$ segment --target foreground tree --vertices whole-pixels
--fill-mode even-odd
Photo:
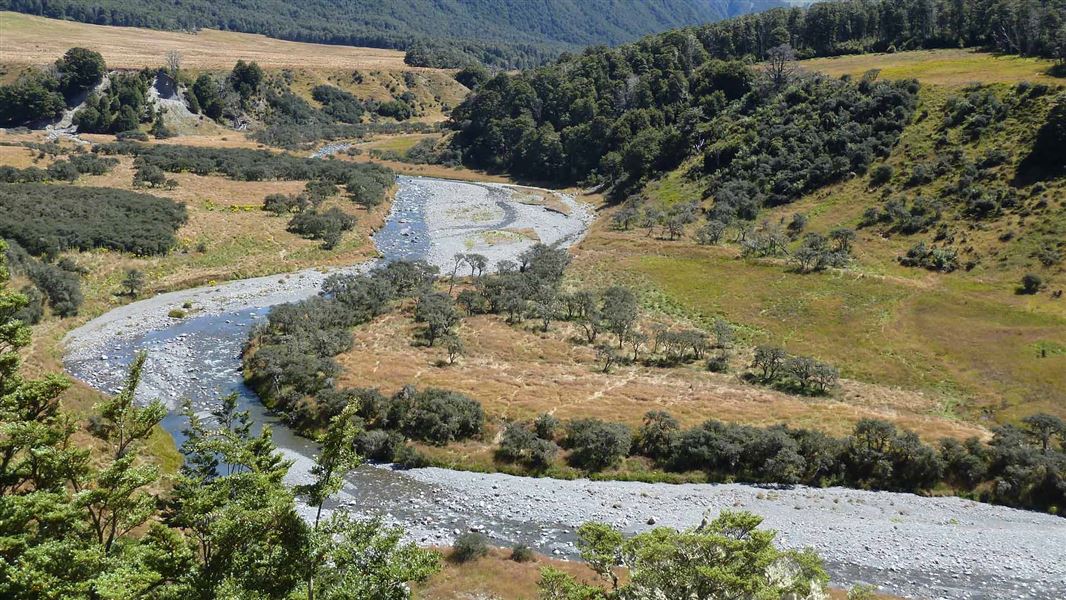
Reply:
[[[595,571],[612,584],[610,590],[579,584],[570,577],[555,570],[544,571],[540,585],[543,599],[582,600],[602,598],[785,598],[812,599],[828,597],[825,588],[828,578],[819,558],[811,551],[781,551],[774,546],[775,531],[757,529],[763,518],[749,513],[724,511],[715,519],[692,529],[680,531],[669,528],[658,528],[626,539],[609,525],[594,523],[583,525],[578,532],[580,553]],[[630,578],[625,584],[619,584],[617,568],[627,568]]]
[[[283,598],[378,599],[397,600],[408,597],[406,582],[423,580],[440,568],[438,555],[401,542],[403,533],[374,521],[354,521],[342,515],[321,519],[321,507],[359,459],[351,448],[356,426],[349,413],[341,413],[327,433],[310,484],[300,489],[320,511],[313,528],[299,514],[292,491],[283,483],[290,466],[275,449],[268,426],[255,433],[248,413],[239,411],[236,394],[224,398],[206,419],[188,410],[184,463],[171,491],[161,498],[159,472],[146,445],[166,411],[160,403],[139,404],[134,397],[146,358],[136,357],[120,393],[99,403],[87,428],[97,439],[92,451],[74,442],[78,424],[61,410],[59,398],[69,384],[59,376],[27,381],[19,375],[19,349],[29,345],[29,329],[15,317],[27,300],[0,287],[0,540],[0,598],[16,600]],[[8,280],[0,244],[0,285]]]

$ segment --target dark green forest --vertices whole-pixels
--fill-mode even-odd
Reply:
[[[206,0],[125,2],[118,0],[1,0],[1,9],[97,24],[179,30],[211,28],[261,34],[296,41],[367,46],[411,50],[411,60],[425,66],[445,60],[452,65],[476,61],[508,68],[533,66],[561,52],[595,44],[617,44],[666,29],[697,24],[782,5],[778,0],[737,1],[733,0],[657,0],[653,2],[619,2],[611,0],[443,0],[432,2],[365,0],[312,0],[304,2],[265,0],[211,2]]]
[[[452,113],[452,127],[458,130],[456,142],[466,164],[540,181],[605,183],[620,196],[635,190],[641,181],[674,167],[688,157],[702,155],[705,173],[712,179],[709,191],[719,197],[743,194],[766,205],[778,205],[851,172],[863,173],[873,158],[886,155],[915,108],[917,83],[880,83],[874,74],[859,81],[833,81],[815,76],[799,76],[792,61],[805,57],[925,48],[984,47],[1011,53],[1062,57],[1066,50],[1066,11],[1062,0],[969,0],[954,2],[856,0],[847,2],[817,4],[807,9],[774,10],[699,27],[672,31],[617,48],[595,47],[547,66],[513,75],[501,75],[483,84]],[[767,61],[764,68],[748,66],[751,60]]]

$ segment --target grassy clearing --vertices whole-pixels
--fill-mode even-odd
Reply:
[[[50,64],[71,46],[86,47],[100,52],[111,68],[153,68],[166,64],[167,53],[174,51],[181,53],[183,67],[208,70],[230,68],[238,58],[255,61],[265,68],[385,69],[390,70],[419,70],[405,66],[403,51],[282,41],[260,35],[206,30],[195,33],[168,32],[146,29],[93,25],[0,11],[0,27],[3,31],[3,43],[0,47],[0,64]]]
[[[926,84],[953,86],[963,86],[974,82],[989,83],[1014,83],[1022,81],[1053,83],[1064,80],[1050,76],[1049,71],[1054,64],[1051,60],[1028,57],[998,55],[966,49],[940,49],[881,54],[845,56],[804,60],[800,64],[803,68],[835,76],[850,75],[857,77],[872,69],[880,69],[880,77],[890,79],[903,79],[914,78]]]
[[[427,139],[436,140],[440,139],[440,134],[402,134],[400,135],[381,136],[371,141],[357,145],[357,147],[367,151],[372,150],[377,150],[385,152],[395,152],[401,154],[405,153],[421,141]]]
[[[389,395],[407,384],[453,389],[480,401],[491,418],[527,419],[548,411],[560,418],[594,417],[638,426],[646,411],[667,410],[688,426],[713,418],[759,425],[784,424],[822,429],[839,436],[849,432],[857,420],[866,417],[888,418],[918,431],[928,439],[983,435],[983,430],[938,415],[939,407],[932,397],[849,381],[831,398],[802,398],[741,382],[737,377],[751,359],[744,351],[734,359],[730,374],[713,374],[702,368],[702,363],[669,369],[636,365],[616,368],[609,374],[602,373],[593,348],[582,341],[579,329],[568,323],[555,323],[547,333],[531,322],[511,326],[498,316],[467,317],[458,331],[467,353],[456,366],[446,366],[444,350],[413,344],[419,330],[406,310],[385,316],[356,330],[354,348],[338,357],[343,373],[338,385],[358,387],[379,387]],[[482,454],[480,445],[476,448],[449,448],[448,454]]]

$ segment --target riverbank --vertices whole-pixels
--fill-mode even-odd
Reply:
[[[826,558],[834,584],[846,587],[858,582],[875,583],[887,591],[907,596],[965,598],[1019,597],[1052,598],[1066,592],[1066,577],[1059,567],[1066,559],[1066,521],[1057,517],[945,498],[840,489],[777,489],[740,485],[687,484],[681,485],[539,479],[432,469],[396,471],[386,467],[362,467],[352,476],[332,507],[365,515],[374,514],[406,528],[412,539],[426,545],[447,545],[462,531],[477,528],[501,546],[521,542],[554,556],[575,557],[573,529],[589,520],[607,521],[632,532],[659,525],[687,527],[722,509],[747,509],[766,517],[766,526],[779,530],[779,542],[790,547],[812,546]],[[131,356],[142,348],[150,353],[139,397],[158,397],[172,406],[188,398],[197,412],[207,412],[222,393],[237,392],[257,423],[272,426],[278,449],[294,462],[288,483],[307,483],[316,447],[276,421],[243,384],[238,357],[248,331],[271,305],[313,295],[325,274],[315,269],[286,276],[264,277],[163,295],[130,304],[85,325],[67,337],[67,370],[101,390],[112,390],[120,383]],[[440,263],[430,249],[443,238],[464,240],[443,223],[450,209],[484,205],[492,193],[483,186],[403,178],[387,224],[373,238],[386,259],[420,255]],[[466,232],[498,231],[512,217],[493,213]],[[533,241],[501,244],[499,259],[518,254]],[[189,301],[193,307],[185,319],[170,319],[166,311]],[[180,443],[181,418],[171,414],[165,425]],[[566,240],[537,232],[543,242],[580,240],[581,231]],[[539,216],[561,214],[541,206]],[[461,204],[464,198],[481,198],[470,205]]]

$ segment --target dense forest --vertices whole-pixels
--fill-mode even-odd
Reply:
[[[918,86],[913,82],[880,82],[875,71],[859,81],[835,81],[799,72],[793,61],[804,57],[923,48],[984,46],[1004,52],[1063,57],[1066,52],[1066,8],[1060,0],[1026,2],[1015,0],[948,2],[857,0],[816,4],[807,9],[775,10],[694,28],[670,31],[617,48],[594,47],[550,65],[515,75],[501,75],[483,83],[451,114],[456,146],[467,164],[541,181],[570,183],[580,181],[604,184],[621,198],[636,190],[641,182],[671,169],[690,157],[700,157],[710,184],[706,193],[735,208],[743,201],[776,206],[850,173],[863,174],[874,158],[885,157],[915,109]],[[764,61],[764,68],[748,66],[752,59]]]
[[[257,33],[288,40],[411,50],[411,62],[425,66],[443,61],[452,66],[476,61],[507,68],[533,66],[561,52],[595,44],[615,44],[630,41],[639,36],[681,26],[692,25],[782,5],[778,0],[737,1],[733,0],[661,0],[657,2],[614,2],[607,0],[509,0],[503,1],[449,0],[430,3],[371,0],[318,0],[296,3],[262,0],[247,2],[193,0],[180,3],[156,0],[131,4],[117,0],[1,0],[1,9],[98,24],[184,30],[207,28]]]

